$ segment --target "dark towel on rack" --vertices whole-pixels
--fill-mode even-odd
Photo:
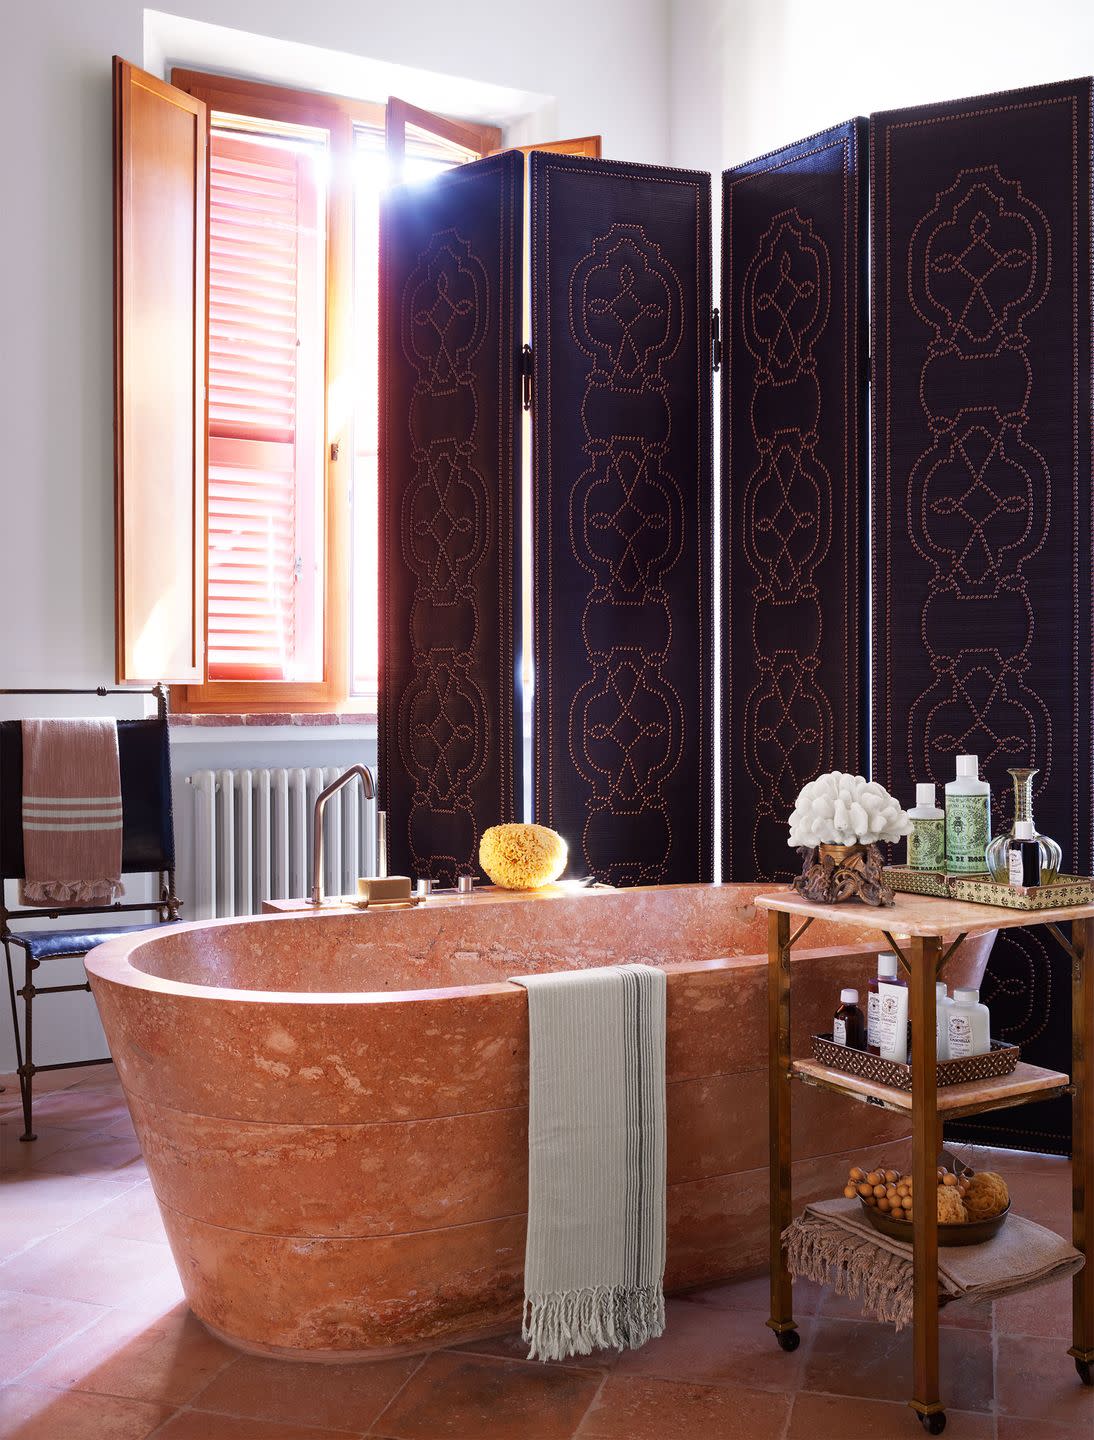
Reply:
[[[23,720],[22,725],[23,767],[22,819],[24,848],[24,900],[31,904],[83,905],[110,904],[121,892],[122,807],[117,725],[113,719]]]

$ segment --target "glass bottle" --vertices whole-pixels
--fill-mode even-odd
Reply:
[[[1033,779],[1038,772],[1036,768],[1014,768],[1009,770],[1014,786],[1014,824],[1023,821],[1033,825],[1032,803]],[[997,836],[988,847],[986,857],[988,869],[996,883],[1009,884],[1009,860],[1010,842],[1016,837],[1013,824],[1011,829]],[[1052,884],[1058,877],[1062,860],[1061,848],[1054,839],[1038,833],[1034,825],[1032,837],[1039,845],[1041,857],[1041,884]]]

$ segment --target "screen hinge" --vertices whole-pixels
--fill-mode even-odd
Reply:
[[[720,370],[722,359],[722,345],[720,329],[720,310],[714,307],[711,318],[711,350],[712,370],[716,372]]]
[[[522,404],[524,411],[531,411],[532,405],[533,352],[530,344],[524,344],[521,349],[520,366]]]

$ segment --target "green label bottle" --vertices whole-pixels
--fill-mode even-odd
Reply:
[[[945,786],[945,862],[948,873],[977,874],[986,872],[986,851],[990,838],[990,786],[978,777],[978,757],[962,755],[957,757],[957,777]]]
[[[909,867],[922,870],[943,871],[945,867],[945,814],[936,804],[935,786],[930,783],[921,783],[916,785],[916,806],[908,811],[911,827],[907,840],[907,863]]]

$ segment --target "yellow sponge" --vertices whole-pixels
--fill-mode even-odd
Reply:
[[[482,837],[479,850],[479,863],[492,882],[502,888],[516,890],[534,889],[556,880],[565,868],[568,856],[566,841],[552,829],[534,824],[505,824],[487,828]]]
[[[1001,1213],[1009,1203],[1009,1191],[1006,1183],[998,1173],[986,1171],[975,1173],[969,1182],[965,1202],[970,1220],[982,1219]]]

